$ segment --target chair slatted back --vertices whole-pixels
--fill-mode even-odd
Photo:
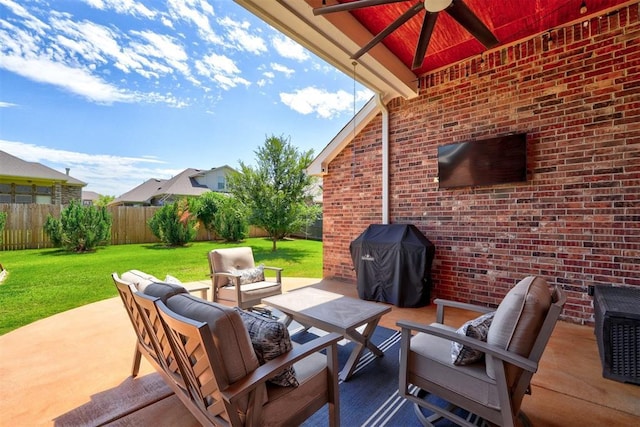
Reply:
[[[173,382],[177,385],[188,395],[187,388],[182,377],[182,373],[170,342],[168,338],[157,308],[155,303],[159,298],[149,296],[136,291],[133,295],[134,301],[137,305],[141,316],[147,325],[151,339],[156,349],[160,363],[165,372],[169,373]]]
[[[157,351],[154,345],[152,335],[150,335],[145,324],[145,319],[141,314],[135,301],[134,295],[137,291],[134,285],[124,281],[114,272],[112,277],[130,319],[138,340],[139,345],[146,356],[151,357],[151,362],[157,364],[162,367],[162,362],[158,359]]]
[[[191,394],[194,403],[211,421],[221,424],[242,425],[236,407],[226,405],[221,396],[219,390],[226,388],[229,384],[222,384],[217,379],[226,377],[223,372],[218,372],[223,365],[214,344],[210,330],[207,324],[183,317],[171,311],[160,301],[155,301],[158,311],[165,327],[167,336],[171,343],[177,359],[182,368],[186,386]]]

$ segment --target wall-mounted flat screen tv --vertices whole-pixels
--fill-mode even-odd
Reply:
[[[451,144],[438,147],[438,179],[440,188],[451,188],[469,186],[482,186],[526,181],[527,177],[526,133],[520,133],[496,137],[488,139]]]

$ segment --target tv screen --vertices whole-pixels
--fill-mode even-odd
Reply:
[[[526,162],[526,133],[520,133],[491,138],[489,139],[451,144],[438,147],[438,175],[440,188],[451,188],[467,186],[481,186],[526,181],[527,177]]]

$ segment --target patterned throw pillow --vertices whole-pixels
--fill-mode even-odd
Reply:
[[[265,280],[264,271],[264,265],[262,264],[254,268],[244,269],[240,270],[231,268],[228,272],[235,275],[240,275],[240,284],[242,285],[259,282]]]
[[[456,332],[459,334],[484,341],[487,339],[488,331],[494,316],[496,312],[491,312],[480,316],[463,324]],[[484,352],[465,346],[459,342],[452,341],[451,348],[451,356],[452,362],[456,365],[467,365],[481,360],[484,355]]]
[[[251,339],[252,344],[260,365],[275,358],[280,355],[292,350],[292,345],[289,333],[286,326],[280,321],[273,319],[268,319],[253,313],[236,308],[243,321]],[[270,380],[271,383],[282,386],[290,386],[297,387],[299,384],[297,380],[294,368],[291,366],[283,372]]]

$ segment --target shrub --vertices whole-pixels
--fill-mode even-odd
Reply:
[[[214,218],[214,228],[219,236],[230,242],[237,242],[243,240],[248,235],[248,221],[245,206],[237,199],[231,196],[222,196],[218,211]]]
[[[196,222],[189,211],[187,200],[180,200],[162,207],[149,219],[148,224],[153,234],[164,243],[170,246],[183,246],[192,241],[196,235]]]
[[[3,241],[3,235],[4,229],[6,224],[7,214],[6,212],[0,212],[0,243],[4,242]]]
[[[61,211],[59,220],[50,215],[46,219],[44,226],[44,231],[50,238],[55,247],[59,247],[68,251],[79,252],[84,252],[93,250],[100,245],[106,245],[110,237],[112,220],[110,215],[104,207],[86,206],[82,206],[79,201],[73,200],[69,205]]]
[[[248,235],[248,228],[247,211],[244,205],[238,200],[231,196],[216,192],[207,192],[192,201],[192,205],[200,222],[210,231],[214,232],[226,241],[235,242],[242,240]]]

